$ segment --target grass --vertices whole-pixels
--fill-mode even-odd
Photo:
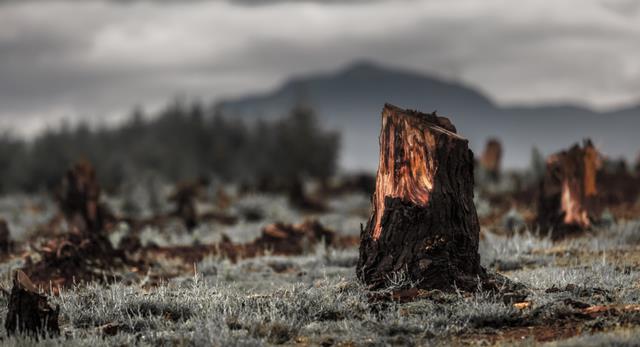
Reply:
[[[480,246],[483,265],[492,271],[499,271],[511,279],[526,285],[531,308],[519,310],[499,295],[482,291],[474,294],[429,292],[425,299],[404,304],[372,301],[366,289],[356,280],[354,270],[359,250],[329,250],[319,247],[308,254],[292,257],[268,256],[232,263],[228,259],[208,257],[193,266],[194,271],[150,287],[148,278],[131,277],[127,282],[93,283],[78,285],[49,300],[61,308],[62,337],[37,341],[19,337],[7,337],[0,333],[3,345],[12,346],[121,346],[126,345],[211,346],[310,345],[335,346],[438,345],[464,344],[477,345],[506,344],[537,345],[547,341],[558,346],[587,345],[635,345],[639,335],[640,314],[632,313],[592,318],[581,317],[578,305],[640,304],[640,271],[635,260],[640,254],[640,223],[620,223],[588,237],[553,243],[530,232],[508,237],[485,233]],[[262,225],[275,217],[297,222],[298,214],[285,215],[288,210],[276,203],[269,209],[267,220],[259,223],[244,223],[231,227],[216,225],[206,226],[192,234],[159,230],[148,230],[144,240],[158,244],[189,244],[196,240],[214,240],[223,232],[239,240],[250,238]],[[348,234],[357,234],[366,217],[335,213],[321,216],[323,221]],[[20,264],[15,261],[0,267],[2,285],[8,289],[8,272]],[[359,210],[363,202],[357,198],[332,204],[354,207],[350,211]],[[176,265],[171,260],[159,259],[156,271],[164,271]],[[0,297],[0,325],[5,323],[7,297]],[[269,199],[254,197],[243,204],[261,206]]]

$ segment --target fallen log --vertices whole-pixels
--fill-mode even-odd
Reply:
[[[9,336],[17,334],[27,335],[35,338],[44,337],[51,337],[60,335],[58,318],[59,314],[59,307],[52,308],[47,301],[47,297],[39,293],[36,287],[31,281],[23,272],[18,270],[14,275],[13,284],[8,303],[8,310],[5,322],[5,328]]]
[[[568,150],[553,155],[548,158],[546,172],[540,187],[537,220],[542,232],[547,233],[551,232],[554,240],[589,229],[600,217],[602,208],[599,198],[599,191],[597,181],[597,176],[600,165],[600,156],[590,140],[586,140],[582,147],[576,144]]]
[[[456,133],[456,129],[447,118],[406,110],[387,104],[382,111],[382,127],[380,137],[380,155],[373,201],[373,213],[366,227],[361,232],[360,256],[357,266],[357,275],[360,280],[374,289],[387,286],[393,276],[401,274],[418,288],[448,290],[458,288],[471,291],[477,289],[478,279],[486,276],[485,270],[481,266],[478,252],[479,224],[473,200],[473,154],[468,147],[468,141]]]

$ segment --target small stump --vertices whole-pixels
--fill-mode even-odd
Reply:
[[[545,176],[541,184],[539,195],[537,222],[543,232],[552,232],[553,238],[558,239],[571,234],[587,230],[597,221],[602,212],[597,183],[597,176],[600,165],[600,156],[590,140],[586,140],[582,147],[576,144],[568,150],[553,155],[548,158]]]
[[[11,251],[13,244],[12,240],[11,242],[10,232],[8,224],[4,219],[0,219],[0,254],[7,254]]]
[[[447,118],[406,110],[387,104],[382,111],[382,128],[380,136],[380,153],[375,192],[373,196],[373,213],[366,227],[361,232],[360,256],[357,266],[357,277],[373,289],[385,287],[389,284],[389,279],[401,273],[419,288],[426,289],[452,290],[456,288],[472,291],[477,289],[479,277],[486,277],[478,252],[479,234],[479,224],[473,200],[474,170],[473,154],[468,147],[468,141],[456,133],[456,129]]]
[[[65,175],[59,188],[57,196],[60,209],[63,214],[70,229],[68,233],[51,239],[38,250],[40,254],[40,260],[34,263],[30,263],[22,269],[36,282],[42,285],[54,284],[54,288],[59,285],[71,284],[71,279],[82,280],[91,280],[95,278],[104,278],[103,270],[108,270],[127,261],[126,255],[122,252],[114,249],[108,237],[108,229],[114,218],[108,209],[100,202],[101,190],[96,177],[96,173],[91,164],[85,161],[81,161],[69,169]]]
[[[23,334],[37,338],[42,337],[51,337],[60,335],[58,320],[59,312],[59,307],[53,308],[48,304],[46,296],[39,294],[31,280],[21,271],[16,271],[13,282],[13,287],[9,298],[8,307],[8,311],[5,323],[5,327],[8,335]]]
[[[177,184],[173,192],[169,198],[171,202],[175,203],[176,208],[172,215],[180,218],[183,222],[186,228],[190,231],[197,227],[199,223],[199,218],[197,210],[197,199],[203,195],[203,191],[208,183],[206,179],[202,178],[195,181],[184,181]]]
[[[69,222],[80,231],[89,234],[102,232],[105,226],[106,221],[110,218],[110,213],[100,202],[101,189],[99,185],[94,167],[88,161],[80,161],[68,170],[63,179],[57,195],[60,208]]]
[[[481,167],[484,173],[486,173],[488,179],[494,182],[498,181],[500,178],[501,167],[501,163],[503,151],[501,143],[498,139],[489,139],[485,147],[484,151],[480,160]]]

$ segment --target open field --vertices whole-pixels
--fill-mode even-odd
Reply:
[[[455,0],[186,0],[0,1],[0,303],[0,346],[324,346],[640,346],[640,115],[640,0]]]
[[[58,293],[50,297],[50,302],[60,306],[61,337],[36,341],[21,337],[3,337],[3,345],[92,345],[96,346],[147,345],[228,345],[364,346],[387,345],[532,345],[546,343],[553,345],[636,345],[640,334],[640,222],[620,222],[580,237],[557,242],[525,232],[508,237],[483,230],[480,249],[483,264],[488,270],[501,273],[523,287],[503,293],[480,291],[474,294],[431,291],[406,292],[402,288],[412,287],[400,272],[393,280],[395,285],[384,292],[370,292],[355,279],[355,267],[358,257],[357,245],[336,248],[315,244],[297,256],[266,255],[233,261],[223,256],[210,255],[200,258],[192,253],[157,252],[145,271],[125,267],[104,273],[101,281],[72,284],[64,288],[43,288]],[[246,242],[256,238],[262,227],[274,221],[299,222],[305,218],[314,217],[341,235],[357,237],[361,223],[366,221],[369,202],[364,195],[349,194],[329,201],[329,212],[306,215],[288,206],[286,200],[277,196],[253,195],[237,200],[229,209],[250,206],[263,212],[264,219],[257,222],[240,221],[230,227],[215,222],[203,224],[190,234],[178,223],[146,228],[139,234],[144,249],[216,243],[225,233],[235,242]],[[54,215],[55,207],[47,198],[7,197],[0,204],[18,240],[26,240],[33,227]],[[9,271],[22,266],[28,247],[4,259],[2,266],[2,286],[7,290],[11,287]],[[110,240],[116,247],[128,229],[123,225],[111,232]],[[6,314],[7,296],[0,297],[2,325]],[[110,205],[117,210],[121,201],[109,198]]]

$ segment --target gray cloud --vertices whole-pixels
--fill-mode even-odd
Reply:
[[[130,1],[126,6],[108,1],[75,1],[9,2],[0,7],[0,126],[11,127],[22,133],[31,133],[61,118],[115,119],[134,105],[156,107],[179,94],[209,100],[269,89],[291,76],[320,71],[331,71],[358,59],[367,59],[459,80],[479,88],[501,103],[579,102],[598,107],[614,107],[639,101],[640,93],[640,15],[630,2],[615,0],[522,1],[518,2],[459,0],[345,2],[303,1],[274,1],[262,6],[246,6],[247,0],[177,2],[165,7],[165,1]]]
[[[603,7],[619,15],[626,17],[632,17],[636,16],[640,11],[640,2],[633,0],[603,0],[602,3]]]
[[[386,1],[404,1],[402,0],[65,0],[68,2],[84,3],[91,2],[95,2],[112,3],[122,5],[131,5],[139,3],[153,3],[163,5],[174,5],[176,4],[205,2],[222,1],[234,4],[249,6],[268,6],[276,4],[290,4],[315,3],[328,5],[337,4],[361,4],[363,5]],[[0,0],[0,4],[10,4],[30,2],[35,3],[44,3],[53,1],[51,0]],[[415,1],[413,0],[403,0],[406,1]]]

